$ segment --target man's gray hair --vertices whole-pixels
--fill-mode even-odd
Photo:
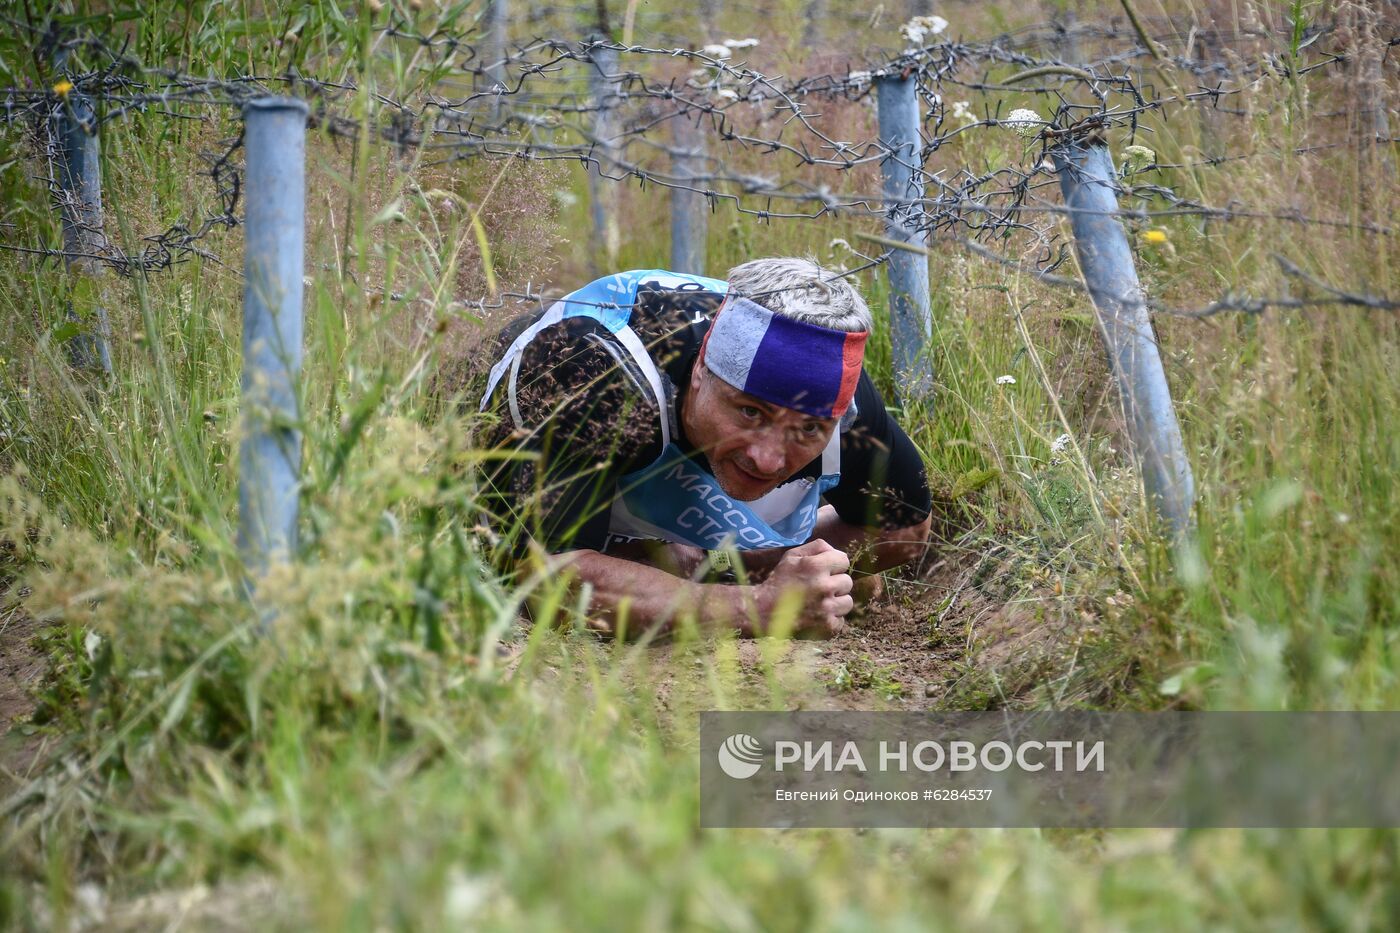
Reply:
[[[776,313],[808,323],[846,332],[871,331],[871,313],[866,303],[848,279],[823,268],[809,258],[784,257],[753,260],[734,267],[726,275],[731,290]]]

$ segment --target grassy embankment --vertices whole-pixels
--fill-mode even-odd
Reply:
[[[235,547],[240,242],[236,230],[204,241],[215,258],[100,287],[113,319],[116,380],[99,392],[67,371],[58,339],[73,284],[55,265],[0,254],[0,375],[7,632],[29,624],[50,668],[37,683],[37,717],[5,737],[7,781],[0,916],[18,924],[77,923],[96,914],[140,928],[176,916],[260,926],[521,925],[558,928],[688,925],[734,928],[1047,926],[1384,926],[1395,921],[1396,835],[1377,832],[697,832],[695,711],[796,702],[777,644],[743,664],[732,641],[689,640],[669,656],[538,627],[522,638],[514,618],[527,589],[541,618],[577,616],[556,577],[500,580],[474,531],[471,420],[432,398],[435,375],[457,370],[486,326],[461,307],[486,291],[477,215],[501,285],[581,282],[582,175],[546,164],[478,162],[432,167],[383,147],[312,137],[310,156],[303,560],[264,584],[280,613],[267,639],[238,595]],[[1149,541],[1086,304],[947,250],[934,257],[936,410],[905,415],[950,513],[945,567],[893,586],[889,612],[926,620],[929,645],[954,652],[939,706],[1046,705],[1278,709],[1394,707],[1400,698],[1393,634],[1400,619],[1400,444],[1397,321],[1383,314],[1336,308],[1158,323],[1201,491],[1197,556],[1178,562]],[[1304,214],[1386,223],[1395,215],[1394,151],[1347,148],[1296,156],[1292,147],[1349,139],[1363,106],[1396,99],[1394,84],[1368,91],[1322,75],[1297,84],[1271,77],[1234,101],[1246,115],[1148,117],[1159,162],[1193,161],[1202,150],[1261,154],[1203,170],[1157,170],[1144,180],[1208,202],[1300,208]],[[124,28],[146,62],[185,58],[192,73],[276,72],[293,56],[306,72],[405,95],[437,79],[420,56],[319,5],[258,30],[218,3],[182,11],[158,3]],[[1231,284],[1276,293],[1284,286],[1268,256],[1280,251],[1327,279],[1396,293],[1394,237],[1271,221],[1200,222],[1165,221],[1167,244],[1139,248],[1150,290],[1176,304],[1203,304]],[[146,113],[107,126],[103,140],[111,237],[131,250],[141,235],[213,208],[198,156],[234,130],[227,109],[198,124]],[[751,255],[809,252],[840,266],[860,218],[760,225],[722,208],[711,222],[712,269]],[[58,243],[33,151],[14,127],[0,141],[6,243]],[[1056,633],[1008,656],[981,651],[979,621],[948,602],[953,568],[987,602],[1016,607],[1018,628]],[[629,188],[620,267],[664,266],[664,196]],[[935,154],[936,167],[985,169],[1034,158],[1011,133],[983,128]],[[868,139],[872,112],[856,103],[826,108],[834,138]],[[752,53],[763,70],[800,74],[804,50],[771,42]],[[7,86],[37,77],[13,34],[3,43]],[[1245,5],[1221,25],[1281,24],[1283,10]],[[1283,39],[1232,44],[1242,62],[1288,47]],[[953,28],[974,37],[1005,26],[984,13]],[[1057,462],[1050,444],[1072,432],[1082,453]],[[741,15],[729,34],[758,34],[768,17]],[[1117,14],[1117,3],[1081,7],[1081,22]],[[1015,92],[988,92],[987,103],[1035,105]],[[736,152],[734,164],[775,172],[774,162]],[[884,303],[879,275],[864,276],[872,306]],[[888,388],[888,349],[876,349],[874,370]],[[837,181],[868,191],[870,174]]]

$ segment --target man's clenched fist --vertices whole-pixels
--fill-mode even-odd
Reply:
[[[758,589],[761,613],[768,618],[785,592],[798,589],[803,595],[802,608],[796,621],[795,633],[821,638],[828,638],[845,630],[844,618],[853,608],[852,590],[853,580],[849,573],[850,561],[846,553],[835,548],[823,540],[817,539],[787,551]]]

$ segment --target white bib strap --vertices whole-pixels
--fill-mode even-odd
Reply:
[[[485,411],[498,384],[509,368],[512,372],[510,392],[513,400],[515,375],[518,371],[519,363],[518,358],[527,344],[544,329],[563,320],[566,309],[565,302],[559,301],[551,305],[538,321],[526,328],[508,347],[501,358],[490,370],[488,384],[479,407],[479,411]],[[518,417],[518,413],[512,404],[512,417]]]
[[[516,352],[510,359],[509,378],[507,382],[508,405],[514,425],[518,428],[524,428],[524,420],[518,405],[518,397],[517,393],[519,369],[523,355],[523,348],[520,352]]]
[[[663,448],[670,444],[668,400],[659,370],[641,340],[629,325],[614,334],[632,356],[641,370],[652,390],[659,412]]]

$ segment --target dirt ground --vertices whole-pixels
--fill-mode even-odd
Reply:
[[[759,639],[730,642],[728,649],[710,644],[652,647],[641,674],[663,708],[671,706],[676,692],[688,693],[706,652],[718,651],[721,669],[727,664],[737,692],[760,700],[775,693],[782,704],[791,709],[917,710],[974,709],[1017,705],[1064,667],[1066,653],[1084,623],[1048,581],[1028,582],[1018,570],[1016,561],[992,548],[961,547],[917,572],[888,579],[884,593],[851,620],[846,633],[828,641]]]
[[[39,743],[25,733],[24,726],[36,706],[30,693],[43,671],[43,656],[33,643],[38,626],[8,594],[0,593],[0,656],[0,792],[23,777],[33,759]]]

